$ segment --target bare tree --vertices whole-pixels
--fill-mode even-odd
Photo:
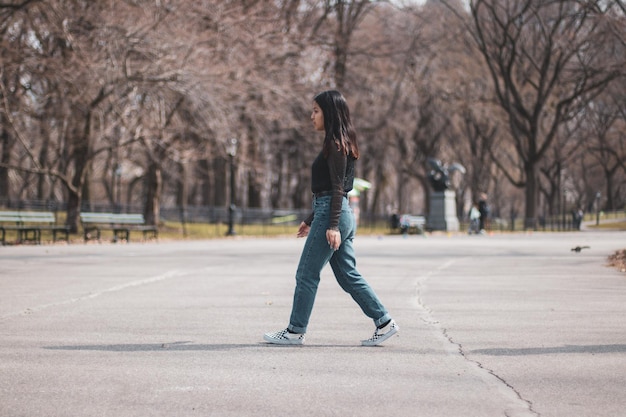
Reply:
[[[614,47],[614,38],[606,28],[603,17],[605,12],[599,2],[580,3],[576,1],[543,2],[534,0],[514,1],[477,0],[469,2],[474,23],[473,34],[488,67],[498,101],[507,114],[511,138],[515,151],[514,157],[520,159],[515,172],[508,163],[497,157],[496,162],[512,183],[525,188],[526,196],[525,218],[527,227],[535,227],[537,217],[538,165],[553,145],[560,126],[577,114],[577,110],[605,88],[610,81],[618,77],[624,66],[623,62],[606,62],[607,50]]]
[[[362,200],[363,211],[379,214],[394,206],[401,210],[424,211],[429,189],[425,159],[460,160],[468,169],[458,198],[484,191],[507,193],[497,197],[505,205],[513,194],[495,174],[492,158],[515,185],[526,188],[527,214],[531,195],[561,195],[556,172],[567,172],[567,183],[586,191],[601,184],[607,191],[607,207],[623,201],[620,182],[623,178],[623,81],[624,21],[623,2],[473,1],[471,16],[459,1],[430,0],[420,7],[412,2],[281,0],[273,2],[200,0],[160,1],[26,0],[0,3],[0,199],[35,199],[67,202],[69,223],[76,229],[80,209],[98,204],[140,206],[149,222],[159,223],[159,206],[194,204],[225,207],[229,200],[228,156],[224,144],[231,137],[238,138],[234,198],[242,207],[308,207],[310,161],[319,148],[319,139],[308,122],[313,93],[326,88],[341,88],[350,103],[363,150],[357,173],[375,184]],[[615,121],[604,131],[591,127],[606,128],[610,120],[599,119],[609,101],[600,93],[610,78]],[[586,153],[581,162],[583,132],[593,132],[593,140],[584,141]],[[589,167],[590,172],[575,171],[576,164]]]
[[[608,210],[616,209],[616,198],[619,190],[616,183],[618,174],[622,173],[622,180],[626,171],[626,135],[625,131],[626,123],[624,116],[624,98],[619,95],[619,90],[600,96],[589,105],[594,109],[589,112],[588,119],[589,127],[588,131],[589,139],[587,149],[596,160],[604,175],[606,202],[604,208]]]

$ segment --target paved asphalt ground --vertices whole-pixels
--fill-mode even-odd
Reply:
[[[373,325],[337,285],[329,269],[325,270],[304,347],[271,346],[262,341],[262,333],[285,328],[290,311],[295,269],[303,241],[293,238],[269,239],[238,238],[209,241],[114,244],[86,244],[0,247],[0,417],[257,416],[408,416],[442,417],[541,416],[626,416],[626,275],[606,265],[608,255],[626,246],[626,232],[579,232],[478,236],[457,235],[357,237],[356,246],[359,267],[401,327],[399,335],[378,348],[360,347],[360,340],[371,336]],[[578,244],[591,247],[578,253],[570,251]]]

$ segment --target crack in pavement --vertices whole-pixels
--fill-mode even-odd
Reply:
[[[445,344],[446,351],[451,355],[458,355],[467,363],[472,365],[477,375],[489,386],[493,387],[503,395],[508,401],[509,405],[504,411],[505,417],[539,417],[541,414],[534,410],[532,402],[524,398],[516,388],[507,382],[505,378],[497,374],[482,363],[467,356],[461,343],[455,341],[449,333],[447,328],[443,327],[439,321],[435,319],[432,309],[425,304],[423,298],[423,289],[427,281],[433,276],[448,268],[460,259],[454,259],[443,263],[436,268],[422,275],[417,277],[416,290],[417,306],[423,310],[422,320],[442,337]]]
[[[534,410],[532,402],[522,397],[521,393],[503,378],[490,369],[484,366],[481,362],[468,358],[465,353],[461,344],[454,341],[445,328],[440,328],[444,337],[448,340],[449,343],[457,347],[457,353],[461,355],[465,361],[475,364],[480,369],[486,372],[495,378],[508,389],[514,393],[516,401],[525,403],[525,408],[530,414],[527,413],[523,414],[514,411],[513,414],[509,414],[509,410],[505,410],[505,417],[514,417],[526,415],[539,416],[541,415]],[[499,391],[503,391],[503,387],[499,386]],[[509,397],[511,395],[505,395]]]

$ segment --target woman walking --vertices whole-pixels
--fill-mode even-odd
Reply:
[[[312,164],[312,191],[314,195],[313,212],[301,223],[296,237],[307,237],[296,273],[296,285],[289,324],[286,329],[264,335],[264,340],[270,343],[288,345],[301,345],[304,340],[319,283],[322,268],[329,262],[339,284],[356,302],[367,316],[373,320],[376,328],[372,337],[361,342],[365,346],[377,346],[398,332],[399,328],[369,285],[357,270],[353,244],[356,228],[355,220],[346,195],[353,187],[355,161],[359,156],[356,133],[353,127],[345,98],[337,91],[324,91],[314,98],[311,120],[316,131],[325,132],[322,150]]]

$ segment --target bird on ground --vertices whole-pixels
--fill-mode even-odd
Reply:
[[[577,246],[573,248],[572,247],[571,251],[580,252],[584,249],[591,248],[588,246]]]

